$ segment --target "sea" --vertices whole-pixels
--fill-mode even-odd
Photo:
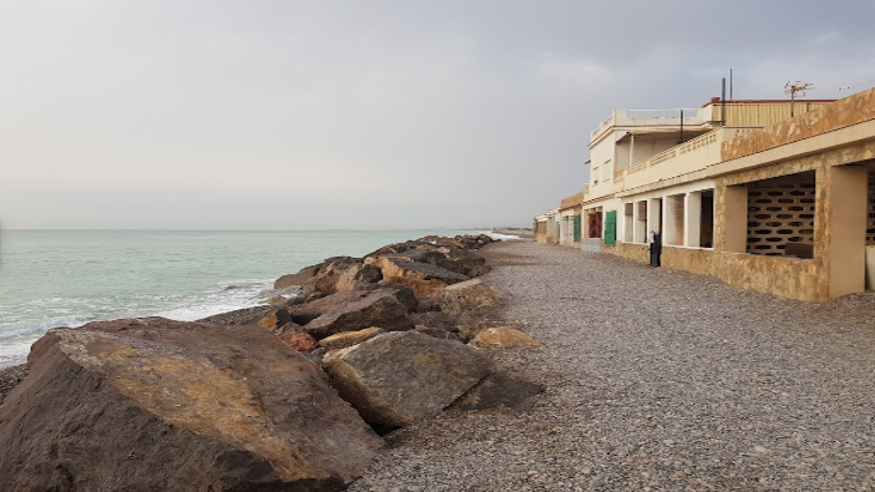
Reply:
[[[53,327],[77,327],[92,321],[154,316],[186,321],[262,304],[273,295],[272,288],[274,279],[334,256],[361,257],[383,246],[433,234],[452,237],[459,234],[479,234],[487,231],[441,229],[437,230],[352,231],[236,231],[0,230],[0,368],[24,362],[33,342]]]

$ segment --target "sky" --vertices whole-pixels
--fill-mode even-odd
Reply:
[[[614,109],[695,108],[720,95],[720,81],[732,71],[735,99],[781,99],[787,80],[814,83],[806,98],[838,98],[875,86],[875,1],[741,0],[730,2],[683,0],[606,2],[559,0],[238,0],[0,0],[0,228],[54,229],[240,229],[265,230],[530,227],[533,217],[583,189],[589,132]]]

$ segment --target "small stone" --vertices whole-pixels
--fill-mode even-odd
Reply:
[[[754,449],[755,452],[762,454],[768,453],[768,449],[764,447],[760,446],[755,446]]]

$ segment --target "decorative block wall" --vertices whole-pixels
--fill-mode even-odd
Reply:
[[[748,210],[747,253],[773,256],[784,255],[787,244],[794,243],[814,245],[815,197],[815,173],[811,171],[777,178],[759,181],[748,184]],[[875,224],[873,227],[873,235],[875,235]]]

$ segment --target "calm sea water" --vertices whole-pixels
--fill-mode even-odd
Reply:
[[[278,232],[146,231],[40,231],[7,230],[0,232],[0,367],[24,362],[31,344],[50,328],[61,326],[79,326],[90,321],[149,316],[161,316],[178,320],[191,320],[263,303],[277,277],[334,256],[362,256],[384,245],[433,234],[445,236],[480,232],[446,230]]]

